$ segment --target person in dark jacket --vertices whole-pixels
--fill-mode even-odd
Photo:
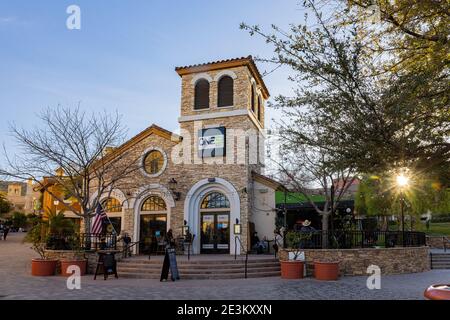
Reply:
[[[5,226],[3,232],[3,240],[6,240],[8,234],[10,229],[9,228],[8,226]]]

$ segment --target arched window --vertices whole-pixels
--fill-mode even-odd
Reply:
[[[258,97],[258,104],[257,117],[259,121],[261,121],[262,105],[261,97],[259,95]]]
[[[142,211],[166,211],[167,209],[165,201],[160,197],[158,196],[151,196],[146,199],[142,205],[141,210]]]
[[[233,79],[229,76],[224,76],[219,80],[218,87],[218,107],[234,106],[233,105]]]
[[[152,150],[146,154],[144,158],[144,171],[151,175],[155,175],[159,173],[162,169],[164,165],[164,157],[162,153],[160,151],[156,150]]]
[[[252,84],[251,89],[251,109],[255,114],[255,99],[256,95],[255,90],[255,88]]]
[[[217,192],[213,192],[209,194],[203,199],[203,200],[201,204],[201,209],[211,209],[226,208],[230,208],[230,204],[228,198],[224,195],[221,193]]]
[[[109,198],[105,200],[101,204],[105,212],[111,213],[118,212],[122,212],[122,205],[119,200],[118,200],[114,198]]]
[[[194,109],[198,110],[199,109],[205,109],[209,108],[209,94],[210,86],[209,82],[205,79],[199,79],[195,85],[195,96]]]

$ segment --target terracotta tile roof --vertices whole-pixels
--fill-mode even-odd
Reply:
[[[283,191],[287,190],[286,187],[279,182],[273,179],[266,176],[260,174],[254,171],[251,172],[251,173],[254,180],[265,185],[274,189],[274,190]]]
[[[220,60],[209,62],[198,64],[190,65],[186,66],[176,67],[175,70],[187,69],[194,68],[202,66],[207,66],[215,64],[230,62],[244,61],[252,60],[252,56],[250,55],[246,57],[235,58]]]
[[[180,76],[186,74],[197,72],[201,72],[205,71],[222,69],[231,67],[236,66],[245,65],[249,68],[258,84],[261,86],[266,100],[270,96],[269,92],[263,80],[262,76],[257,67],[251,55],[250,55],[246,57],[235,58],[220,60],[198,64],[190,65],[186,66],[176,67],[175,70]]]

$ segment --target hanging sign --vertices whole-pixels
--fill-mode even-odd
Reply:
[[[203,158],[208,157],[221,157],[225,156],[226,144],[226,131],[225,127],[218,127],[214,128],[201,129],[199,132],[198,141],[198,153],[199,157]]]

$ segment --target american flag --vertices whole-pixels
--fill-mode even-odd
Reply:
[[[92,221],[91,233],[95,234],[99,234],[103,231],[103,227],[104,221],[107,217],[107,216],[100,203],[97,207],[96,209],[96,213]]]

